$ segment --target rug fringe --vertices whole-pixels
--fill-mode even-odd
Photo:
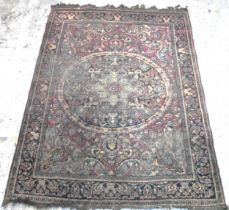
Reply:
[[[58,201],[55,203],[47,201],[45,203],[44,201],[40,202],[37,200],[24,199],[20,198],[14,198],[12,199],[8,198],[10,199],[5,199],[2,204],[2,208],[3,207],[7,209],[8,205],[10,205],[15,206],[19,204],[23,204],[29,207],[33,206],[38,208],[55,207],[69,208],[70,209],[74,208],[74,210],[229,210],[229,206],[227,206],[223,204],[212,206],[199,206],[181,205],[183,206],[177,205],[151,205],[143,206],[131,204],[125,204],[125,205],[118,203],[111,203],[100,204],[92,202],[87,203],[80,203],[82,202],[77,203],[77,201],[72,202],[68,201],[67,202],[63,201]]]
[[[120,10],[147,10],[151,11],[153,10],[157,10],[164,11],[162,10],[171,11],[187,11],[188,7],[189,6],[183,7],[182,7],[179,5],[173,7],[169,7],[160,9],[155,6],[148,7],[143,4],[139,5],[138,4],[134,6],[129,6],[129,7],[122,4],[118,6],[116,6],[108,4],[104,6],[98,6],[91,4],[80,5],[78,4],[72,4],[58,3],[60,4],[51,5],[51,8],[54,9],[58,9],[62,8],[67,9],[65,8],[83,9],[103,9]]]

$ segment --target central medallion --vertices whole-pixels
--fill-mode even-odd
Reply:
[[[65,71],[59,86],[59,99],[62,103],[65,110],[72,120],[87,128],[91,128],[101,130],[117,130],[138,128],[145,125],[157,116],[162,114],[171,101],[170,95],[169,80],[165,72],[158,66],[148,59],[140,55],[126,52],[103,52],[101,53],[95,53],[85,57]]]

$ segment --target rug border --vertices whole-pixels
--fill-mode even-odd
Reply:
[[[42,56],[45,49],[46,43],[46,39],[49,35],[52,22],[52,20],[54,13],[52,9],[47,19],[45,28],[43,33],[43,37],[41,43],[41,44],[36,62],[30,85],[30,88],[27,97],[27,99],[22,119],[19,133],[17,143],[12,161],[12,163],[9,171],[8,180],[6,186],[5,194],[3,199],[2,206],[4,206],[13,201],[12,199],[14,198],[13,194],[11,191],[12,185],[15,179],[15,168],[18,164],[17,158],[20,153],[23,141],[21,140],[25,131],[25,127],[24,125],[28,116],[29,112],[29,108],[32,102],[31,97],[33,94],[36,82],[39,76],[39,71],[38,71],[40,64],[42,60]]]
[[[210,155],[214,168],[214,177],[218,179],[216,184],[220,189],[222,199],[225,204],[225,197],[223,189],[222,180],[220,175],[220,171],[218,163],[215,149],[214,144],[214,140],[210,123],[209,116],[206,103],[206,99],[202,82],[198,63],[198,59],[195,47],[193,32],[189,13],[187,12],[186,14],[188,22],[187,27],[188,25],[188,34],[192,48],[190,49],[192,53],[194,65],[193,69],[197,75],[196,80],[199,90],[200,100],[202,108],[203,114],[202,118],[203,118],[207,127],[207,131],[209,135],[208,142],[208,146],[211,153],[208,154]]]
[[[33,199],[19,198],[21,196],[15,196],[12,191],[12,184],[14,184],[15,178],[15,169],[18,164],[17,158],[20,153],[23,141],[21,141],[24,134],[25,129],[24,125],[28,116],[29,112],[29,108],[32,102],[31,97],[35,87],[36,81],[39,75],[39,71],[37,70],[42,60],[42,53],[45,49],[46,43],[46,39],[49,35],[53,17],[55,12],[59,9],[86,9],[90,10],[97,9],[132,11],[150,11],[159,11],[172,12],[181,11],[186,14],[187,18],[187,28],[188,30],[187,35],[190,42],[189,45],[193,47],[190,50],[192,56],[193,62],[193,70],[197,76],[196,79],[196,83],[199,89],[198,93],[200,97],[199,101],[202,107],[203,114],[202,118],[204,119],[208,134],[209,135],[208,142],[209,151],[211,152],[210,156],[214,169],[214,179],[219,189],[218,190],[220,193],[222,202],[220,203],[213,204],[210,206],[205,207],[204,205],[194,207],[189,204],[164,204],[160,205],[154,204],[150,205],[146,205],[140,206],[159,208],[165,207],[169,208],[176,207],[186,207],[192,209],[212,209],[216,207],[223,210],[226,209],[224,194],[215,151],[213,138],[212,131],[210,126],[209,117],[206,106],[205,96],[201,80],[197,56],[194,43],[191,23],[189,13],[187,7],[182,9],[179,5],[175,7],[170,7],[162,9],[157,9],[155,6],[147,8],[143,5],[138,5],[130,7],[127,7],[123,5],[116,7],[112,5],[108,5],[99,7],[90,4],[81,6],[72,4],[57,4],[51,6],[51,11],[48,18],[45,29],[41,45],[35,67],[31,83],[27,100],[24,112],[19,135],[17,144],[12,162],[11,168],[9,174],[8,181],[6,187],[4,199],[2,205],[5,206],[11,202],[21,202],[35,205],[40,207],[47,206],[66,206],[70,207],[72,206],[81,208],[88,207],[100,207],[104,205],[104,207],[111,207],[115,209],[127,206],[125,204],[120,206],[115,203],[109,203],[109,201],[104,204],[91,202],[87,200],[88,204],[79,204],[82,202],[77,200],[71,201],[59,201],[54,204],[52,199],[48,200],[48,199],[41,204],[38,199],[36,200]],[[136,205],[128,203],[127,207],[139,207],[139,204]]]

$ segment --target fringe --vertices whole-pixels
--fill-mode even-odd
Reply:
[[[208,206],[182,205],[154,205],[146,205],[136,204],[135,200],[135,204],[131,204],[131,200],[128,204],[122,204],[117,202],[113,203],[112,202],[100,203],[99,201],[95,202],[88,200],[85,202],[74,200],[68,199],[70,200],[60,200],[56,199],[56,201],[43,199],[42,198],[34,200],[30,198],[14,198],[12,199],[5,199],[2,205],[2,206],[7,208],[10,204],[13,208],[15,205],[15,207],[19,204],[23,204],[27,207],[35,207],[39,208],[56,207],[69,208],[69,210],[73,208],[75,210],[229,210],[229,207],[224,204],[220,204],[212,206]]]
[[[147,7],[143,4],[139,5],[131,6],[129,7],[122,4],[116,7],[116,6],[108,4],[104,6],[98,6],[91,4],[80,5],[78,4],[69,4],[59,3],[61,4],[52,5],[51,8],[54,9],[64,9],[68,8],[79,9],[100,9],[117,10],[132,10],[137,11],[135,10],[152,11],[158,10],[161,11],[187,11],[188,9],[188,7],[182,7],[179,5],[178,5],[174,7],[169,7],[161,9],[159,9],[155,6]]]

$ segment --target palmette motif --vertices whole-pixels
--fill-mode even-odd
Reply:
[[[137,10],[86,7],[79,9],[69,6],[60,6],[52,9],[40,57],[33,81],[28,104],[24,119],[15,161],[12,167],[11,178],[16,180],[14,185],[10,180],[6,195],[13,200],[29,198],[35,202],[38,197],[46,203],[51,203],[54,196],[58,203],[71,202],[78,204],[88,200],[102,206],[109,202],[135,205],[198,205],[209,206],[217,204],[224,204],[224,200],[214,155],[211,136],[203,100],[190,31],[190,25],[186,10],[151,10],[144,12]]]

